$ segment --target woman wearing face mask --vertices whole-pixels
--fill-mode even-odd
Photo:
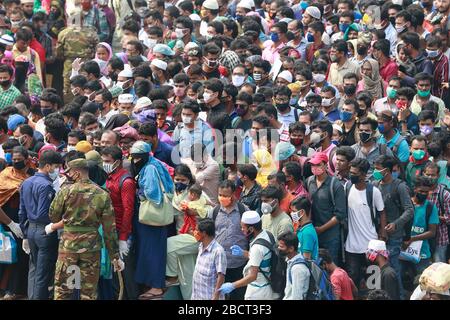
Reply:
[[[137,238],[139,242],[137,250],[136,269],[135,279],[138,284],[142,284],[152,289],[147,291],[138,298],[142,299],[153,299],[162,297],[165,284],[165,269],[159,266],[166,264],[167,252],[167,226],[152,226],[144,224],[138,222],[136,226]],[[138,195],[140,199],[153,202],[155,205],[159,205],[164,201],[163,192],[170,196],[174,193],[174,185],[169,173],[163,163],[159,161],[150,155],[151,145],[141,141],[137,141],[131,148],[130,153],[132,158],[131,169],[132,176],[136,177],[138,184]]]
[[[197,240],[192,232],[184,232],[184,226],[185,216],[194,217],[196,220],[205,218],[211,206],[208,204],[201,210],[196,210],[187,208],[186,203],[188,200],[189,194],[188,190],[195,182],[195,178],[187,165],[182,164],[176,167],[174,177],[175,192],[173,197],[172,204],[176,212],[176,235],[168,238],[167,243],[167,256],[166,281],[166,286],[172,286],[179,283],[182,295],[184,299],[190,299],[192,290],[192,272],[195,266],[195,258],[198,252],[198,244]],[[203,192],[200,198],[209,203],[208,197]]]
[[[368,59],[364,61],[361,67],[361,72],[363,79],[358,82],[357,92],[366,91],[371,94],[374,100],[382,98],[384,94],[386,85],[382,79],[379,72],[379,65],[377,61],[373,59]]]
[[[107,67],[109,62],[113,55],[111,47],[108,43],[104,42],[102,42],[98,44],[96,48],[96,52],[94,61],[96,61],[99,65],[101,74],[104,76],[108,76],[108,69]]]

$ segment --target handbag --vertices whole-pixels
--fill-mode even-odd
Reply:
[[[416,241],[412,242],[406,250],[400,252],[399,259],[406,261],[408,261],[416,264],[420,262],[421,259],[420,254],[423,242],[421,239],[420,241]]]
[[[152,201],[146,199],[141,202],[139,209],[139,222],[146,225],[155,226],[166,226],[173,223],[174,217],[174,210],[172,202],[173,195],[166,192],[162,183],[158,171],[157,173],[160,185],[163,195],[162,203],[159,205],[157,205]]]
[[[0,223],[0,264],[13,264],[17,262],[17,243],[13,236],[11,232],[3,231],[3,227]]]

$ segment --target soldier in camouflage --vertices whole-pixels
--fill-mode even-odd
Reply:
[[[96,29],[92,27],[83,26],[83,15],[78,12],[76,13],[72,13],[67,22],[68,27],[59,33],[56,48],[56,55],[58,59],[63,60],[64,66],[63,72],[64,86],[64,102],[67,103],[73,98],[70,88],[70,78],[73,62],[76,58],[80,58],[84,61],[86,61],[94,58],[97,45],[99,41]]]
[[[50,207],[49,216],[53,223],[63,221],[64,227],[60,242],[55,274],[55,300],[67,300],[73,298],[73,289],[80,289],[80,299],[85,300],[90,299],[97,300],[97,289],[100,273],[100,251],[102,247],[101,235],[97,232],[101,223],[104,231],[104,241],[115,271],[121,271],[125,268],[123,262],[119,259],[118,242],[115,224],[115,219],[111,200],[108,193],[89,180],[87,160],[75,155],[67,164],[67,169],[65,173],[68,179],[74,182],[61,190],[56,196]],[[73,269],[80,271],[79,288],[73,287],[78,281],[72,277]]]

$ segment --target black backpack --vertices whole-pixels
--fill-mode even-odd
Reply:
[[[285,259],[280,256],[278,250],[277,243],[273,235],[269,231],[265,231],[269,234],[270,242],[262,238],[256,239],[253,245],[258,244],[263,246],[269,249],[271,253],[271,257],[270,276],[265,273],[261,268],[258,269],[269,282],[273,291],[283,296],[286,284],[286,273],[287,265]]]

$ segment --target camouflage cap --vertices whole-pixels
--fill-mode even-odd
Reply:
[[[88,169],[88,164],[86,159],[79,158],[71,161],[67,163],[68,170],[73,169]]]
[[[112,87],[109,90],[109,91],[114,99],[115,98],[116,98],[123,93],[123,89],[120,87],[116,85]]]

